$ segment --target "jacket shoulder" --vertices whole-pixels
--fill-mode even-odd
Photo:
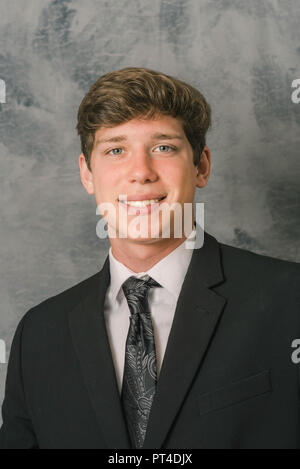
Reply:
[[[95,274],[83,280],[63,291],[57,294],[47,298],[38,304],[29,309],[23,316],[21,320],[24,323],[37,326],[41,325],[46,326],[56,325],[60,321],[65,321],[68,312],[81,302],[90,292],[95,290],[100,281],[100,271]]]
[[[229,245],[221,242],[217,242],[225,256],[230,256],[234,260],[238,261],[238,260],[246,262],[254,262],[263,264],[264,263],[270,265],[288,269],[295,269],[295,271],[300,270],[300,263],[293,261],[286,260],[266,255],[261,254],[248,250]]]
[[[234,274],[242,276],[245,275],[245,278],[251,278],[257,282],[264,282],[265,285],[269,284],[280,287],[286,286],[297,289],[295,290],[300,292],[300,263],[281,259],[253,252],[248,250],[235,247],[219,242],[224,272],[230,272],[230,274]]]

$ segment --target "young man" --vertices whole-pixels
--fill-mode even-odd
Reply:
[[[203,232],[192,211],[188,225],[184,224],[185,216],[193,202],[196,186],[200,189],[206,185],[210,170],[210,150],[206,145],[205,136],[210,124],[210,107],[200,92],[182,81],[146,68],[127,68],[103,75],[90,89],[80,105],[77,128],[81,138],[82,152],[79,158],[81,180],[88,193],[94,196],[107,225],[111,246],[101,271],[71,288],[44,301],[27,312],[18,325],[11,348],[3,409],[3,425],[0,431],[0,448],[153,448],[300,448],[299,373],[294,346],[300,337],[300,264],[275,259],[225,245],[204,231],[203,242],[198,249],[195,244]],[[143,233],[137,230],[137,221],[144,227]],[[163,218],[163,205],[170,217]]]

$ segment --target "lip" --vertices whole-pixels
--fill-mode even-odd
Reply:
[[[157,199],[168,196],[166,195],[168,194],[160,194],[151,193],[147,194],[143,194],[145,195],[140,194],[134,195],[128,195],[125,200],[130,201],[141,201],[146,200]]]
[[[148,205],[144,207],[136,207],[128,205],[118,200],[118,204],[124,209],[125,208],[126,209],[128,214],[131,215],[140,215],[149,214],[154,212],[158,209],[159,205],[165,201],[166,199],[166,195],[163,199],[158,202],[153,203]],[[126,200],[147,200],[149,199],[129,199],[129,198]],[[154,198],[159,198],[157,197],[151,197]]]

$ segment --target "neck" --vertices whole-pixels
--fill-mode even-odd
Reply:
[[[151,240],[151,245],[144,242],[137,242],[137,240],[123,239],[115,238],[110,240],[113,256],[120,262],[135,273],[145,272],[147,271],[174,250],[186,240],[185,235],[181,238],[163,239]]]
[[[171,230],[171,237],[167,238],[162,237],[145,239],[132,239],[128,237],[115,237],[109,238],[111,246],[112,253],[115,259],[120,262],[135,273],[146,272],[161,260],[168,255],[184,242],[194,229],[196,229],[196,224],[193,213],[191,224],[188,228],[182,224],[181,231],[182,236],[178,238],[174,236],[174,230]]]

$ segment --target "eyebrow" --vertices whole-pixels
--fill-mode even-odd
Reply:
[[[155,133],[151,135],[151,139],[154,140],[166,139],[170,140],[171,139],[175,139],[184,140],[184,138],[180,135],[173,135],[162,133]],[[103,143],[114,142],[118,142],[127,141],[127,136],[125,135],[117,135],[119,136],[115,136],[105,139],[98,139],[96,142],[96,146],[97,146]]]

